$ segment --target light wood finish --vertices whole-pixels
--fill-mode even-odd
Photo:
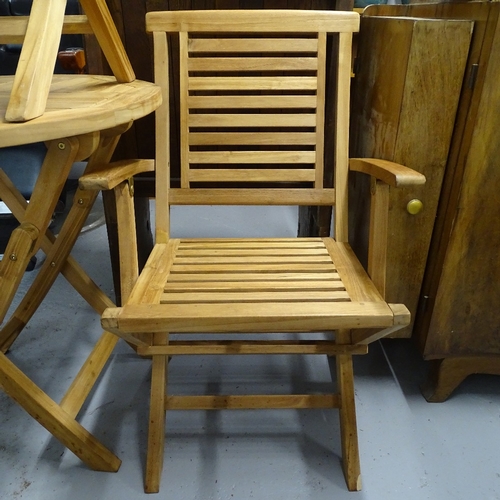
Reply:
[[[117,80],[122,83],[131,83],[135,76],[107,6],[104,0],[83,0],[81,4],[87,14],[86,18],[82,16],[72,16],[68,19],[64,15],[66,0],[33,0],[29,17],[18,19],[1,19],[2,43],[24,43],[12,86],[12,90],[5,114],[5,121],[10,122],[24,122],[41,116],[45,112],[58,50],[60,37],[63,32],[78,33],[94,33]]]
[[[152,362],[152,375],[150,401],[150,407],[147,457],[145,483],[145,493],[156,493],[159,491],[161,474],[163,467],[165,432],[165,417],[167,398],[166,399],[167,377],[167,356],[163,353],[153,355]],[[168,344],[168,333],[159,333],[154,336],[154,344],[162,346]]]
[[[60,272],[61,272],[99,314],[106,308],[114,304],[97,286],[69,255],[78,235],[90,212],[98,193],[94,193],[77,190],[74,196],[73,205],[64,222],[57,240],[48,229],[40,244],[46,255],[46,259],[31,286],[10,318],[0,331],[0,345],[4,353],[8,350],[41,303]],[[103,131],[98,145],[93,139],[86,145],[87,138],[81,138],[80,142],[84,147],[80,147],[79,154],[85,157],[95,148],[88,162],[85,172],[91,172],[103,162],[110,161],[111,157],[122,132],[128,128],[129,124],[125,124],[114,129]],[[19,221],[25,221],[28,204],[3,172],[0,172],[0,192],[3,200]]]
[[[63,187],[64,182],[77,155],[79,142],[77,138],[51,142],[31,197],[32,202],[28,206],[18,228],[14,230],[5,250],[6,257],[0,263],[0,287],[2,291],[2,297],[0,301],[0,322],[3,320],[31,256],[37,251],[41,242],[40,228],[47,228],[51,217],[54,211],[57,199]]]
[[[357,16],[351,13],[284,11],[155,12],[148,15],[147,24],[154,33],[157,83],[163,88],[164,101],[157,113],[156,204],[157,242],[125,305],[104,311],[101,321],[104,328],[126,339],[136,339],[138,353],[153,358],[148,455],[144,488],[149,492],[159,491],[163,440],[163,414],[166,409],[339,408],[341,414],[343,465],[348,486],[350,490],[360,489],[360,471],[355,418],[352,355],[366,353],[368,343],[406,324],[410,315],[402,304],[387,304],[347,243],[348,124],[351,44]],[[281,354],[325,354],[338,358],[338,393],[312,395],[288,394],[165,396],[166,355]],[[236,238],[174,239],[169,237],[169,210],[175,204],[303,204],[312,202],[337,206],[336,238]],[[340,37],[336,147],[336,188],[324,188],[324,148],[332,138],[325,136],[325,98],[328,92],[325,64],[327,35]],[[175,47],[178,40],[180,104],[179,122],[181,159],[181,188],[170,187],[169,128],[168,41]],[[398,177],[422,178],[400,166],[374,162],[379,173],[392,181]],[[304,340],[264,340],[262,333],[284,334],[292,332],[304,333]],[[383,243],[373,249],[383,270]],[[166,341],[169,333],[183,334],[183,340]],[[228,341],[226,334],[253,334]],[[376,220],[385,224],[383,210],[378,210]],[[360,331],[359,344],[352,341],[352,332]],[[278,33],[276,47],[268,33]],[[125,210],[121,217],[130,232]],[[324,331],[334,338],[325,341]],[[203,37],[191,30],[201,29]]]
[[[20,223],[8,242],[6,256],[0,263],[0,323],[5,318],[31,255],[41,248],[47,253],[47,257],[35,280],[11,318],[0,331],[0,349],[7,350],[40,304],[60,271],[99,313],[114,304],[69,255],[98,193],[77,189],[73,205],[57,238],[47,229],[73,161],[88,160],[87,173],[109,162],[121,134],[130,127],[131,121],[153,111],[161,101],[161,90],[153,84],[135,81],[129,63],[103,0],[84,1],[89,20],[82,17],[64,18],[65,0],[34,0],[30,16],[12,24],[7,20],[1,19],[2,42],[24,42],[20,60],[15,76],[0,77],[0,147],[16,146],[41,141],[46,143],[48,150],[28,205],[4,173],[0,171],[0,197],[10,208]],[[57,404],[4,355],[0,352],[0,388],[4,391],[92,469],[106,471],[116,471],[122,462],[78,423],[75,419],[108,359],[119,337],[105,331],[71,384],[61,403]],[[117,77],[78,75],[52,75],[61,32],[89,32],[91,25]],[[125,292],[133,286],[132,280],[124,285]]]
[[[361,158],[351,158],[349,161],[350,170],[364,173],[382,181],[389,186],[395,187],[419,185],[424,185],[426,180],[424,175],[400,164],[385,160]]]
[[[337,375],[337,383],[340,396],[340,416],[342,459],[342,464],[345,480],[350,491],[358,491],[362,488],[356,417],[353,366],[352,361],[352,356],[342,354],[336,357]],[[339,345],[346,344],[352,342],[350,330],[339,330],[336,335],[336,340]]]
[[[15,16],[11,17],[7,16],[2,16],[0,19],[0,26],[1,30],[0,35],[0,43],[17,43],[22,44],[28,30],[29,16]],[[62,29],[62,34],[94,34],[86,16],[80,15],[69,15],[64,17],[64,23]]]
[[[118,33],[115,25],[113,21],[105,0],[79,0],[81,4],[99,44],[99,45],[105,56],[110,67],[118,82],[123,83],[129,83],[135,80],[135,75]]]
[[[105,163],[99,168],[94,169],[92,173],[85,172],[79,179],[79,187],[83,190],[109,190],[113,189],[124,181],[131,179],[136,175],[140,173],[154,171],[154,160],[139,160],[131,163],[129,159],[112,163]]]
[[[207,18],[205,11],[183,11],[173,12],[167,17],[161,12],[151,12],[146,15],[146,27],[148,31],[180,32],[185,31],[215,33],[223,32],[228,33],[248,32],[273,33],[284,33],[351,32],[359,30],[359,15],[355,13],[345,13],[335,18],[326,18],[323,11],[312,11],[274,10],[270,9],[266,11],[267,16],[262,16],[260,11],[211,11],[211,17]]]
[[[5,113],[10,96],[13,81],[11,76],[0,76],[0,147],[19,145],[27,142],[28,138],[30,142],[53,140],[72,135],[80,135],[95,131],[97,121],[101,130],[109,129],[117,125],[134,120],[154,110],[160,104],[160,94],[158,88],[152,84],[138,81],[118,85],[114,77],[93,75],[55,75],[52,79],[51,89],[43,115],[22,124],[23,129],[5,120]]]
[[[120,467],[121,461],[98,441],[75,420],[73,416],[69,414],[45,394],[2,353],[0,353],[0,383],[3,390],[16,401],[34,418],[91,468],[97,470],[115,472]]]
[[[46,102],[49,92],[53,70],[56,60],[63,23],[66,0],[33,0],[27,29],[23,44],[22,50],[12,87],[12,91],[5,115],[5,120],[11,122],[21,122],[29,120],[44,114]]]

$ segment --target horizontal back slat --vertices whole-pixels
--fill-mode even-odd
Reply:
[[[229,58],[209,57],[203,58],[193,58],[188,61],[188,71],[195,71],[259,71],[313,71],[317,70],[317,59],[312,57],[308,58],[304,57],[251,57],[239,58],[235,57]]]
[[[295,164],[304,164],[313,163],[315,158],[314,152],[292,151],[212,151],[210,152],[191,152],[189,155],[189,161],[193,164],[253,164],[257,163],[276,164],[294,163]]]
[[[282,76],[274,76],[270,77],[262,76],[254,76],[250,77],[193,77],[189,79],[188,91],[215,91],[219,90],[240,91],[253,91],[306,90],[313,91],[316,89],[317,81],[316,77],[292,76],[294,77]]]
[[[189,189],[181,189],[175,188],[169,190],[170,203],[176,205],[300,205],[304,206],[317,205],[334,205],[335,201],[335,189],[303,189],[299,188],[255,189],[242,188],[236,189],[193,188]]]
[[[298,95],[272,95],[240,96],[236,95],[226,96],[213,95],[209,96],[189,96],[187,102],[189,108],[208,109],[223,109],[227,108],[256,109],[266,108],[275,109],[303,108],[306,109],[315,109],[317,105],[317,97],[314,95]]]
[[[189,175],[190,182],[280,182],[285,178],[290,182],[301,182],[314,181],[315,175],[313,169],[234,169],[191,169]]]
[[[210,114],[190,114],[188,120],[188,126],[200,128],[228,127],[232,128],[241,127],[315,127],[316,114],[266,114],[268,113],[254,114],[244,113],[238,114]]]
[[[242,40],[233,38],[227,39],[218,38],[216,39],[191,39],[189,43],[189,51],[194,53],[199,52],[213,52],[232,53],[237,52],[242,53],[255,52],[276,53],[274,52],[284,53],[288,53],[292,52],[297,53],[315,53],[318,49],[318,41],[314,38],[299,38],[295,39],[285,38],[259,38]]]
[[[194,132],[189,135],[189,145],[219,145],[222,141],[226,145],[268,145],[314,145],[316,137],[315,133],[299,132],[294,133],[292,132],[287,133],[279,132],[214,132],[198,133]]]

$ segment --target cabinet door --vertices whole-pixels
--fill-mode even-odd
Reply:
[[[399,162],[424,174],[428,178],[425,186],[391,190],[390,199],[388,256],[386,295],[387,301],[404,303],[415,316],[431,237],[465,69],[473,25],[471,21],[457,21],[384,17],[366,17],[362,19],[352,99],[351,157],[375,157]],[[367,251],[369,211],[369,180],[359,174],[351,176],[350,195],[350,242],[364,265],[367,260]],[[412,216],[407,209],[408,203],[416,198],[424,204],[420,213]],[[397,335],[410,337],[413,323]]]
[[[500,72],[500,23],[498,23],[491,42],[486,36],[484,46],[489,45],[488,50],[480,59],[479,70],[484,76],[484,80],[478,76],[481,86],[475,90],[480,96],[476,117],[472,123],[473,129],[462,178],[457,180],[458,203],[448,208],[447,217],[453,225],[447,246],[425,344],[424,355],[428,358],[442,358],[447,356],[500,355],[500,142],[499,138],[500,122],[500,88],[498,79]]]

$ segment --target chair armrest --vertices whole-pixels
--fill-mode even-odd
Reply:
[[[370,217],[367,271],[376,287],[383,297],[385,298],[388,235],[389,193],[391,187],[424,185],[426,181],[425,176],[400,164],[385,160],[366,158],[352,158],[349,164],[350,170],[364,173],[370,175],[372,184],[371,189]]]
[[[99,167],[91,173],[82,176],[79,180],[79,188],[85,190],[112,190],[122,182],[140,173],[154,171],[154,160],[123,160],[121,161],[105,164],[101,167]]]
[[[355,171],[365,173],[374,177],[384,182],[390,186],[395,187],[415,185],[423,185],[427,181],[424,175],[414,170],[397,163],[385,160],[368,158],[353,158],[349,160],[349,167],[351,171]]]

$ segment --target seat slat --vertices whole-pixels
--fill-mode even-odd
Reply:
[[[236,292],[222,292],[212,291],[210,292],[198,292],[194,293],[176,292],[168,292],[163,294],[160,300],[161,304],[174,303],[244,303],[279,302],[346,302],[350,300],[346,291],[286,291],[276,292],[258,291]]]
[[[165,284],[164,291],[173,292],[181,292],[190,291],[194,292],[205,291],[225,291],[229,290],[234,291],[245,291],[249,290],[262,291],[282,291],[280,290],[307,292],[308,291],[322,291],[345,290],[343,283],[339,280],[296,281],[263,281],[240,281],[236,282],[220,281],[180,282],[168,282]]]
[[[170,273],[183,273],[187,274],[191,273],[224,272],[239,272],[243,274],[247,272],[249,273],[260,272],[264,273],[269,272],[274,273],[278,271],[295,272],[328,272],[336,270],[334,264],[318,264],[314,263],[294,264],[275,264],[271,265],[261,264],[251,264],[247,265],[241,264],[222,264],[178,265],[174,263]]]
[[[248,238],[209,238],[189,239],[188,238],[180,240],[179,249],[191,247],[198,248],[206,247],[211,248],[268,248],[326,248],[321,238],[260,238],[256,239]]]
[[[227,249],[201,249],[197,250],[189,249],[185,249],[181,247],[177,252],[177,257],[185,257],[194,256],[199,257],[232,256],[305,256],[309,257],[316,256],[328,256],[326,249],[318,248],[293,249],[288,248],[280,249],[274,249],[264,248],[260,249],[250,248],[235,249],[231,248]]]
[[[255,255],[232,256],[228,255],[210,256],[189,256],[177,255],[175,262],[178,265],[201,264],[242,264],[249,265],[259,263],[271,264],[274,263],[316,263],[331,264],[331,258],[327,255],[298,255],[294,256],[272,255],[263,256]]]
[[[314,273],[310,272],[302,272],[291,273],[286,271],[281,273],[271,272],[263,274],[261,273],[245,273],[244,275],[237,273],[207,273],[187,274],[177,273],[168,277],[168,283],[194,283],[217,282],[226,282],[230,283],[237,282],[259,282],[264,279],[268,282],[274,282],[278,283],[292,281],[314,281],[337,282],[341,279],[336,271]]]

